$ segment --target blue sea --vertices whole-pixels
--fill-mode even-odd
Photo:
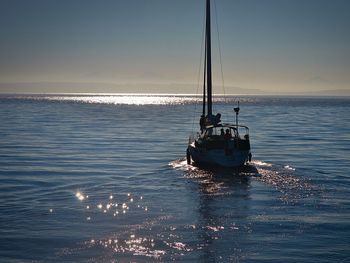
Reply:
[[[263,262],[350,262],[350,98],[241,96],[237,97],[219,97],[215,99],[214,113],[220,112],[224,122],[235,122],[233,108],[240,102],[239,123],[249,126],[253,158],[251,164],[239,170],[225,169],[214,167],[196,167],[186,164],[185,155],[189,135],[198,130],[201,111],[200,97],[176,95],[140,95],[57,94],[53,95],[0,95],[0,262]]]

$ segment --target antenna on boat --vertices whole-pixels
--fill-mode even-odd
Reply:
[[[235,107],[234,110],[236,114],[236,123],[237,133],[238,131],[238,117],[240,108],[239,107],[239,100],[238,102],[238,107]]]

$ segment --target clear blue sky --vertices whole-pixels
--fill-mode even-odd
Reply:
[[[102,0],[98,1],[82,0],[0,0],[0,92],[96,92],[143,91],[179,93],[186,91],[192,93],[196,91],[200,58],[204,13],[204,0]],[[257,89],[272,93],[284,91],[302,92],[306,91],[350,89],[350,0],[216,0],[226,93],[234,93],[236,89]],[[218,54],[215,17],[212,21],[213,32],[214,82],[221,87],[221,75]],[[212,6],[214,14],[214,0]]]

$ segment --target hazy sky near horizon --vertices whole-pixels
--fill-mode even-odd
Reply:
[[[204,17],[205,0],[29,0],[0,0],[0,92],[112,92],[124,91],[125,87],[152,87],[151,91],[176,93],[184,91],[181,87],[189,87],[189,93],[193,93],[197,87]],[[350,0],[216,0],[215,4],[217,12],[226,92],[234,93],[234,86],[243,89],[258,89],[270,92],[291,91],[296,92],[326,90],[350,89]],[[216,23],[213,17],[212,22],[213,38],[213,70],[215,84],[221,87],[221,75],[218,51]],[[214,0],[211,11],[215,14]]]

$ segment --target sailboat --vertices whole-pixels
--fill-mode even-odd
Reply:
[[[212,76],[211,53],[211,32],[210,9],[210,0],[206,0],[206,13],[205,46],[204,80],[203,87],[203,107],[202,114],[200,118],[200,131],[195,135],[190,135],[186,155],[188,164],[194,163],[201,165],[216,165],[226,167],[240,167],[251,160],[251,156],[249,132],[249,127],[238,124],[238,117],[240,109],[239,104],[234,109],[236,120],[235,124],[229,123],[221,123],[221,113],[214,115],[212,108]]]

